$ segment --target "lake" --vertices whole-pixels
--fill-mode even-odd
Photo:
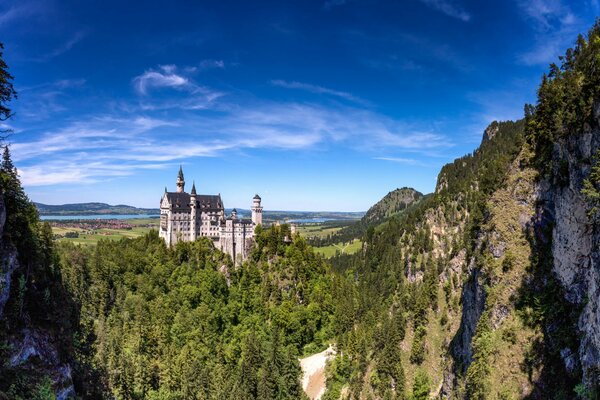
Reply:
[[[160,216],[158,215],[138,214],[134,215],[126,215],[116,214],[114,215],[105,214],[101,215],[59,215],[55,216],[51,215],[46,215],[40,216],[40,220],[108,220],[115,219],[119,220],[132,219],[153,218],[157,218]]]
[[[329,221],[333,221],[342,220],[344,219],[328,218],[306,218],[304,219],[294,219],[286,220],[286,222],[291,223],[303,224],[304,223],[323,223]]]

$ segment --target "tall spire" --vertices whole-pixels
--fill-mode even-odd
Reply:
[[[184,192],[185,182],[183,173],[181,164],[179,169],[177,181],[176,183],[177,187],[177,191],[178,193],[182,193]]]
[[[195,181],[194,183],[193,181],[193,187],[192,185],[191,193],[192,195],[196,195]]]

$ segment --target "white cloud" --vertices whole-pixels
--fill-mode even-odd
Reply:
[[[294,81],[276,80],[272,80],[271,83],[272,85],[290,89],[298,89],[318,94],[324,94],[333,96],[341,98],[346,100],[351,101],[362,104],[366,104],[366,101],[347,92],[339,91],[320,86],[299,82]]]
[[[223,60],[204,60],[200,62],[200,68],[203,69],[223,69],[225,68],[225,64]]]
[[[176,67],[172,65],[165,65],[160,67],[161,71],[151,70],[144,73],[134,78],[133,82],[136,89],[140,94],[147,94],[148,89],[155,88],[183,88],[193,86],[187,78],[175,73]]]
[[[212,157],[255,149],[310,151],[323,149],[332,144],[345,146],[362,152],[379,152],[392,149],[424,154],[447,148],[452,145],[447,138],[427,128],[398,121],[360,106],[360,99],[348,93],[299,82],[273,81],[273,85],[325,94],[353,101],[345,105],[338,102],[326,105],[288,102],[265,102],[254,99],[237,102],[230,101],[214,102],[222,93],[200,86],[181,73],[176,65],[163,65],[157,69],[148,71],[132,80],[137,91],[144,96],[132,102],[122,101],[110,114],[90,115],[35,136],[27,141],[16,140],[12,146],[13,156],[22,168],[22,179],[25,186],[48,185],[70,182],[88,182],[130,175],[141,169],[154,168],[196,157]],[[149,96],[152,88],[184,88],[175,96]],[[83,83],[72,79],[53,83],[52,87],[69,87]],[[170,110],[166,117],[156,118],[156,110]],[[18,139],[32,135],[19,135]]]
[[[22,19],[28,18],[34,15],[38,15],[43,13],[42,3],[32,2],[20,1],[17,6],[11,6],[1,12],[0,13],[0,26],[4,27],[13,22],[17,20]]]
[[[522,53],[517,56],[517,61],[522,64],[527,65],[536,65],[547,64],[557,61],[559,56],[569,47],[573,44],[577,34],[584,29],[584,24],[568,5],[559,0],[517,0],[517,3],[522,13],[525,20],[533,23],[532,25],[536,33],[534,45],[528,50]]]
[[[397,157],[376,157],[373,159],[392,162],[402,164],[414,166],[421,166],[423,167],[428,165],[416,159]]]
[[[444,136],[412,127],[371,111],[350,107],[333,108],[316,105],[291,103],[260,103],[232,109],[217,116],[187,115],[182,121],[151,118],[140,114],[120,116],[99,116],[75,122],[64,128],[41,135],[36,140],[12,143],[13,158],[22,166],[22,179],[25,186],[47,185],[78,181],[87,182],[129,175],[139,170],[196,157],[212,157],[251,149],[318,150],[333,143],[368,152],[393,149],[419,153],[446,148],[452,145]]]
[[[40,57],[35,59],[35,61],[44,62],[63,54],[67,52],[73,48],[77,44],[84,39],[87,34],[87,31],[77,31],[73,36],[63,43],[48,53],[43,55]]]
[[[429,7],[435,10],[443,13],[449,16],[460,20],[464,22],[468,22],[471,18],[471,15],[464,10],[459,7],[448,0],[419,0],[423,3]]]

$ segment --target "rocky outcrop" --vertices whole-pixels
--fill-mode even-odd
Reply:
[[[581,192],[583,182],[589,175],[594,155],[600,147],[600,102],[594,106],[596,125],[593,129],[589,125],[584,133],[570,136],[557,142],[553,150],[553,179],[541,183],[540,199],[545,205],[547,213],[552,217],[552,245],[553,271],[565,290],[565,298],[573,304],[583,307],[578,323],[580,334],[579,358],[586,383],[596,385],[600,383],[600,235],[598,224],[588,214],[589,206]],[[573,363],[570,349],[564,349],[564,359],[568,369]]]
[[[22,323],[8,322],[9,315],[5,315],[5,307],[11,300],[11,288],[14,296],[14,277],[20,268],[17,248],[4,234],[7,212],[3,196],[0,192],[0,329],[4,330],[4,343],[8,348],[6,360],[0,360],[5,368],[15,371],[18,376],[48,377],[52,382],[52,386],[57,400],[63,400],[75,398],[75,393],[72,376],[72,370],[70,364],[64,360],[59,351],[59,337],[53,330],[49,330],[31,323],[29,317],[23,315],[21,320],[29,322]],[[0,399],[3,394],[0,390]]]
[[[11,285],[11,280],[13,272],[18,268],[17,252],[13,245],[4,241],[2,238],[7,215],[2,193],[0,193],[0,275],[0,320],[3,318],[4,308],[9,298]]]

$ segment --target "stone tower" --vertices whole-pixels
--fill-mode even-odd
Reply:
[[[197,195],[194,181],[193,184],[190,195],[190,208],[191,206],[190,215],[190,240],[194,242],[197,238],[197,206],[196,197]]]
[[[257,194],[256,194],[253,199],[253,204],[251,209],[252,213],[252,222],[257,225],[262,224],[262,214],[263,208],[261,205],[261,197]]]
[[[176,184],[177,186],[177,193],[182,193],[184,192],[185,182],[183,173],[181,165],[180,166],[180,167]]]

